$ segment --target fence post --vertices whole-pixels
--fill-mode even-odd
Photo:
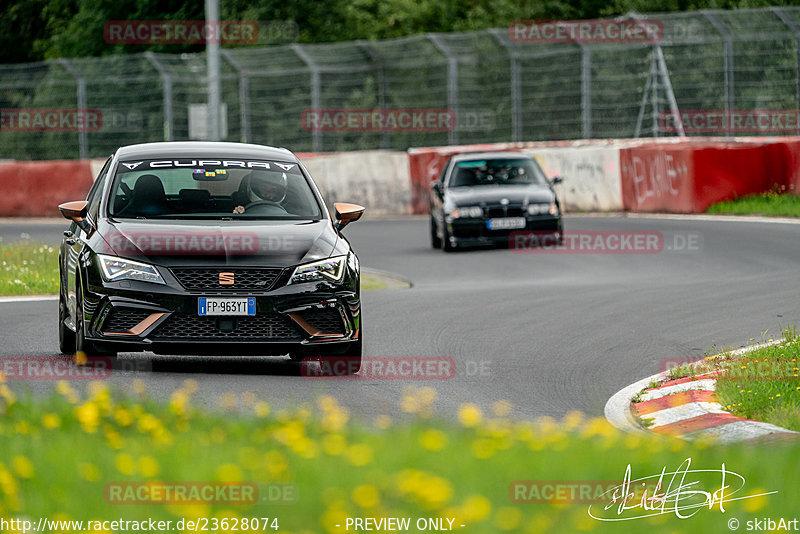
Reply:
[[[506,50],[510,59],[510,70],[511,78],[510,87],[512,110],[511,122],[512,136],[512,140],[516,142],[521,141],[522,133],[521,89],[520,72],[520,55],[518,49],[509,39],[507,33],[497,28],[488,30]]]
[[[145,57],[157,71],[162,79],[163,93],[163,99],[164,117],[163,121],[164,137],[164,141],[174,141],[174,123],[172,95],[173,91],[172,84],[172,76],[168,71],[158,60],[153,52],[145,52]]]
[[[592,106],[591,102],[592,92],[591,59],[591,50],[587,44],[583,42],[579,43],[582,53],[581,66],[582,122],[582,135],[584,139],[592,139]]]
[[[66,59],[61,58],[57,61],[75,78],[77,85],[77,106],[79,112],[85,112],[87,108],[86,89],[86,80],[74,66]],[[88,138],[86,128],[80,128],[78,133],[79,149],[79,155],[80,159],[88,159]]]
[[[368,42],[359,40],[357,44],[370,58],[371,61],[375,64],[378,78],[378,106],[381,110],[386,109],[386,96],[388,83],[383,58]],[[390,148],[390,132],[387,130],[382,133],[381,140],[381,148],[385,149]]]
[[[229,50],[225,49],[221,49],[222,56],[232,65],[239,75],[240,122],[240,138],[241,142],[246,143],[251,141],[250,131],[249,110],[249,78],[247,72],[235,58]]]
[[[458,111],[458,62],[457,57],[453,56],[449,48],[441,39],[438,34],[429,33],[427,36],[437,49],[447,58],[448,66],[448,107],[454,115],[456,120],[456,124],[448,133],[448,145],[458,145],[458,132],[457,132],[459,116]]]
[[[732,134],[730,127],[730,114],[735,109],[734,86],[734,63],[733,40],[733,34],[719,19],[716,15],[703,9],[701,12],[720,34],[723,38],[725,43],[725,51],[724,62],[725,74],[726,96],[726,114],[728,118],[726,132],[726,136],[730,137]]]
[[[314,111],[321,109],[320,78],[320,70],[318,65],[314,60],[303,48],[300,44],[294,43],[290,45],[292,49],[297,55],[306,65],[309,69],[311,74],[311,106]],[[322,133],[319,129],[315,129],[312,133],[312,152],[322,152]]]
[[[773,11],[788,28],[794,33],[796,48],[796,108],[800,108],[800,26],[790,17],[784,12],[782,8],[775,6],[768,8]],[[798,123],[797,133],[800,135],[800,123]]]

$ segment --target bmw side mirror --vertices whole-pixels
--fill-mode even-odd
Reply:
[[[555,176],[552,180],[550,184],[555,185],[563,183],[563,178],[559,176]]]
[[[342,230],[346,225],[361,218],[366,208],[359,205],[348,203],[334,203],[334,208],[336,220],[337,221],[335,226],[338,231]]]
[[[441,189],[441,186],[439,182],[437,181],[433,181],[431,185],[432,190],[436,193],[440,193]]]
[[[82,201],[73,201],[64,203],[58,206],[63,217],[74,222],[82,229],[88,233],[91,231],[91,226],[86,219],[88,208],[88,202],[84,200]]]

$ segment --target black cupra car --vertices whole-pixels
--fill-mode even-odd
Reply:
[[[72,221],[60,247],[59,341],[61,353],[114,356],[119,351],[151,351],[159,354],[288,355],[294,359],[325,357],[347,357],[349,371],[358,371],[362,349],[359,260],[341,231],[349,223],[360,218],[365,208],[353,204],[335,203],[333,221],[314,182],[297,157],[288,150],[248,144],[196,142],[171,142],[134,145],[121,148],[103,166],[86,199],[59,205],[62,215]]]
[[[515,232],[552,233],[555,239],[562,240],[563,230],[560,203],[551,185],[563,182],[559,176],[549,181],[535,160],[529,155],[516,152],[494,152],[490,153],[466,153],[453,156],[445,166],[439,178],[433,182],[430,207],[430,230],[432,247],[447,251],[479,245],[508,244]]]

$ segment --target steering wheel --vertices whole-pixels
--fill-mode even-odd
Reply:
[[[269,208],[267,212],[271,211],[276,215],[288,215],[288,213],[283,206],[277,203],[270,201],[263,200],[250,203],[245,206],[245,213],[252,208],[260,207]]]
[[[123,182],[120,183],[120,188],[124,191],[124,195],[121,197],[125,204],[117,210],[117,215],[123,215],[131,206],[134,199],[134,195],[133,192],[129,186]]]

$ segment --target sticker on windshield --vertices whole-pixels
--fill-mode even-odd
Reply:
[[[302,174],[298,165],[259,160],[236,160],[214,159],[180,159],[171,159],[149,160],[134,162],[122,162],[118,170],[119,173],[150,171],[181,168],[192,169],[192,173],[196,175],[204,174],[209,177],[214,176],[206,173],[212,172],[218,175],[226,175],[228,170],[245,170],[249,171],[282,169],[283,171],[298,175]]]

